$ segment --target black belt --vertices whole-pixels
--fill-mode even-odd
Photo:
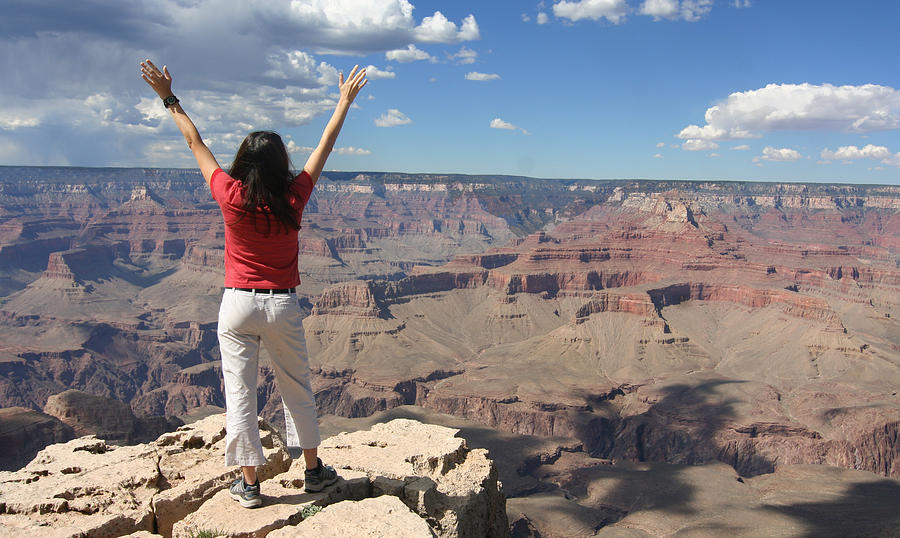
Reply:
[[[231,289],[237,291],[250,292],[254,293],[267,294],[292,294],[296,293],[296,288],[274,289],[266,289],[244,288],[228,287],[225,289]]]

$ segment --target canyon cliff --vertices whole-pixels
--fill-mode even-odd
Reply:
[[[326,173],[304,214],[300,244],[301,304],[309,313],[304,325],[316,399],[323,414],[360,418],[409,405],[468,419],[502,432],[565,440],[560,446],[581,446],[587,459],[573,465],[591,466],[590,460],[668,465],[729,465],[742,480],[758,480],[788,466],[823,464],[900,479],[900,187],[722,182],[538,180],[506,177],[353,173]],[[136,416],[207,414],[224,405],[215,329],[223,271],[223,232],[219,213],[196,172],[174,170],[0,168],[0,406],[41,410],[50,396],[71,388],[128,402]],[[259,371],[258,403],[261,415],[278,426],[282,408],[265,353]],[[525,488],[514,495],[523,499],[537,493]]]

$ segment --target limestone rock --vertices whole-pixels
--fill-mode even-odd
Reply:
[[[44,412],[55,417],[73,429],[77,436],[94,435],[108,441],[123,443],[150,442],[161,434],[183,424],[178,418],[169,420],[161,416],[141,418],[135,417],[130,406],[122,401],[98,396],[77,390],[71,389],[49,397],[44,407]]]
[[[425,520],[414,513],[395,496],[382,496],[358,501],[344,501],[327,507],[313,517],[304,520],[295,527],[286,527],[267,536],[274,538],[287,538],[297,536],[315,536],[323,538],[345,538],[349,536],[375,538],[427,538],[436,536]]]
[[[263,506],[251,510],[241,508],[225,489],[220,490],[197,510],[175,524],[172,531],[173,538],[188,538],[196,534],[197,530],[212,529],[232,538],[265,536],[273,530],[299,523],[312,506],[319,507],[349,499],[362,500],[371,494],[371,486],[365,474],[351,471],[343,471],[341,480],[335,485],[319,493],[304,493],[302,479],[298,479],[295,470],[260,483]],[[241,517],[234,517],[236,509],[240,511]]]
[[[193,511],[225,486],[235,475],[235,469],[223,466],[224,442],[224,415],[216,415],[164,435],[153,443],[130,446],[115,446],[93,436],[76,439],[67,443],[48,446],[27,466],[16,472],[0,472],[0,536],[37,536],[41,538],[79,536],[119,536],[140,531],[155,531],[167,537],[175,522]],[[281,440],[265,422],[261,422],[267,464],[259,468],[260,476],[264,479],[287,470],[290,460]]]
[[[19,407],[0,408],[0,446],[5,447],[0,457],[0,470],[16,470],[28,463],[41,449],[51,444],[65,442],[72,439],[75,435],[73,429],[56,418],[40,412]]]
[[[374,425],[371,430],[340,434],[325,440],[319,449],[323,460],[340,469],[351,469],[365,472],[387,491],[398,484],[387,479],[404,481],[402,500],[419,515],[430,521],[440,536],[505,536],[509,532],[505,512],[505,501],[497,479],[497,471],[484,449],[468,450],[464,439],[455,436],[459,430],[438,426],[426,425],[409,419],[396,419],[387,423]]]

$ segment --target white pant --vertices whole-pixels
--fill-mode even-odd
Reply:
[[[320,444],[316,406],[310,383],[310,372],[307,360],[301,352],[304,344],[301,314],[297,295],[246,292],[225,289],[219,313],[218,332],[226,399],[226,465],[255,466],[265,463],[259,435],[257,397],[258,359],[260,341],[270,356],[278,387],[282,395],[288,434],[287,445],[313,449]]]

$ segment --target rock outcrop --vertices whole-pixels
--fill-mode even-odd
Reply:
[[[139,418],[134,415],[130,406],[121,401],[97,396],[73,389],[49,397],[44,409],[45,413],[58,419],[73,429],[76,436],[93,435],[108,442],[130,444],[150,441],[167,431],[171,431],[183,424],[180,420],[161,416]]]
[[[76,435],[72,428],[55,417],[36,411],[19,407],[0,408],[0,445],[3,449],[0,459],[0,470],[16,470],[31,461],[38,452],[49,445],[60,443],[73,439]]]
[[[356,536],[361,524],[389,536],[429,536],[452,537],[509,536],[504,499],[494,466],[483,449],[470,450],[454,429],[426,425],[410,420],[396,420],[364,432],[340,435],[325,440],[319,454],[337,468],[343,479],[320,493],[310,494],[303,492],[303,464],[292,461],[279,435],[264,421],[260,422],[266,464],[257,468],[265,501],[262,507],[246,511],[238,506],[225,489],[238,470],[221,465],[224,451],[224,415],[213,415],[143,445],[116,447],[90,436],[45,448],[30,464],[16,472],[0,472],[0,536],[33,537],[119,536],[142,532],[170,536],[194,536],[199,530],[214,531],[226,536],[263,536],[283,527],[285,535],[318,528],[327,522],[332,536]],[[323,519],[293,528],[322,509]],[[354,518],[337,517],[350,511]]]

